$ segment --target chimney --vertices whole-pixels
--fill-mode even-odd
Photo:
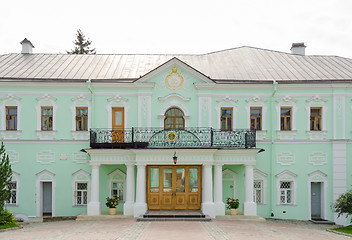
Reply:
[[[20,43],[22,46],[22,52],[20,53],[24,54],[28,54],[32,53],[32,48],[34,48],[33,44],[26,38],[21,42]]]
[[[291,50],[291,54],[301,55],[303,56],[305,55],[305,51],[306,45],[305,47],[304,42],[300,42],[298,43],[292,43],[292,46],[290,50]]]

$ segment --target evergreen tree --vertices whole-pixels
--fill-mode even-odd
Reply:
[[[0,166],[0,212],[2,212],[3,211],[5,202],[9,200],[11,196],[11,190],[7,188],[7,187],[10,182],[12,178],[12,171],[8,155],[5,152],[5,147],[3,143],[1,143],[0,152],[0,159],[1,157]]]
[[[90,38],[86,39],[86,38],[82,31],[79,28],[76,35],[77,39],[73,42],[75,45],[74,49],[70,51],[67,51],[68,54],[96,54],[96,51],[94,47],[94,49],[90,49],[90,47],[91,43],[93,42],[88,39]]]

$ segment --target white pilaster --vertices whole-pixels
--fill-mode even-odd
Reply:
[[[100,215],[101,213],[101,204],[99,200],[99,172],[100,164],[94,164],[93,166],[92,164],[91,179],[91,201],[88,203],[87,208],[87,215]]]
[[[135,184],[134,171],[134,164],[126,164],[127,168],[126,185],[126,200],[124,204],[124,215],[132,216],[134,211],[133,209],[134,201]]]
[[[212,165],[210,164],[205,164],[207,165],[203,165],[202,188],[202,202],[201,206],[202,208],[202,212],[206,215],[210,216],[211,218],[215,218],[216,214],[215,207],[212,196],[213,191],[212,186]]]
[[[345,142],[334,141],[333,144],[333,151],[332,155],[333,163],[333,202],[337,201],[335,200],[341,195],[339,194],[345,193],[347,187],[346,185],[347,179],[346,181],[347,176],[346,171],[347,166],[346,161],[346,153],[347,147]],[[339,225],[347,225],[347,219],[344,214],[343,216],[342,214],[338,219],[338,214],[334,212],[334,222]]]
[[[134,205],[134,217],[138,217],[141,215],[145,214],[146,210],[147,212],[146,195],[146,165],[142,164],[138,164],[137,167],[137,181],[136,198],[136,202]]]
[[[245,196],[246,196],[244,204],[244,215],[251,216],[256,216],[257,214],[257,206],[255,202],[253,200],[253,186],[254,176],[253,165],[245,165]]]
[[[214,168],[214,200],[216,212],[216,216],[224,216],[225,214],[225,205],[223,201],[222,200],[223,195],[222,176],[222,164],[216,164]]]

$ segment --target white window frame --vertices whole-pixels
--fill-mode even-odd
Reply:
[[[88,181],[75,181],[75,185],[74,198],[75,202],[74,205],[77,206],[86,206],[88,203]],[[87,189],[86,190],[82,190],[78,189],[78,184],[85,184],[87,185]],[[87,194],[87,201],[86,203],[82,203],[84,202],[83,198],[84,194],[85,191]],[[78,192],[79,192],[83,193],[81,195],[81,202],[79,205],[78,200],[79,195]]]
[[[309,218],[311,218],[311,198],[312,194],[311,189],[311,183],[316,182],[318,182],[322,184],[321,189],[321,198],[322,202],[321,207],[321,217],[322,219],[326,219],[327,210],[328,208],[327,204],[328,200],[327,197],[328,187],[328,183],[327,174],[324,173],[319,170],[318,170],[308,174],[308,179],[307,183],[308,189],[308,197],[309,195],[308,204],[309,214]]]
[[[90,174],[87,172],[81,169],[72,174],[73,175],[72,182],[72,206],[87,206],[90,200]],[[87,204],[77,204],[77,184],[80,183],[87,183]]]
[[[37,137],[41,140],[51,140],[55,139],[56,133],[56,119],[57,107],[58,109],[56,102],[57,99],[47,94],[44,94],[44,95],[38,98],[37,99],[38,102],[35,108],[36,108],[37,116],[37,128],[36,133],[37,131]],[[41,130],[42,126],[42,107],[52,107],[53,109],[53,126],[52,131],[43,131]]]
[[[237,129],[237,117],[238,107],[236,103],[239,101],[229,96],[225,96],[225,97],[216,101],[218,104],[216,105],[218,129],[220,130],[221,128],[221,108],[231,108],[233,109],[232,114],[233,114],[232,119],[232,130]]]
[[[16,184],[15,195],[16,193],[16,201],[15,203],[11,202],[9,203],[7,202],[6,201],[5,205],[10,206],[18,206],[19,204],[19,175],[18,173],[13,171],[12,173],[12,177],[11,182],[15,182]],[[13,191],[11,188],[11,192]],[[12,192],[11,195],[12,197]],[[9,200],[11,201],[11,199]]]
[[[247,117],[247,128],[250,129],[251,119],[250,120],[251,113],[250,111],[251,107],[260,107],[262,108],[261,117],[261,125],[262,129],[256,131],[256,139],[258,140],[262,140],[266,139],[267,129],[266,122],[266,118],[267,108],[266,103],[265,105],[266,100],[258,96],[256,96],[251,98],[246,100],[246,101],[248,104],[246,105]]]
[[[21,130],[21,111],[22,107],[20,103],[21,98],[17,97],[12,94],[9,94],[5,97],[0,99],[2,103],[0,106],[0,117],[1,115],[0,128],[1,138],[5,140],[12,139],[19,139],[22,131]],[[17,107],[17,130],[6,130],[6,107]]]
[[[298,109],[296,104],[297,100],[289,96],[285,96],[278,100],[277,101],[276,112],[277,110],[277,135],[278,139],[283,140],[292,140],[296,138],[296,127],[297,111]],[[281,130],[281,108],[291,108],[291,130]]]
[[[124,108],[124,124],[125,124],[124,128],[129,128],[128,123],[128,112],[129,108],[127,102],[129,100],[117,94],[117,95],[108,99],[107,98],[108,105],[107,103],[106,108],[108,115],[108,120],[107,118],[108,124],[108,128],[111,129],[112,127],[112,109],[115,108]]]
[[[184,115],[183,117],[185,122],[184,125],[186,129],[189,125],[189,123],[190,117],[189,112],[185,106],[177,101],[178,100],[173,100],[168,104],[164,105],[158,117],[160,121],[160,128],[164,128],[165,113],[171,108],[178,108],[182,111]]]
[[[112,190],[113,183],[122,183],[124,187],[123,190],[123,195],[124,199],[119,199],[119,202],[122,203],[126,201],[126,174],[121,171],[122,170],[117,169],[115,170],[109,174],[109,187],[108,185],[109,193],[109,197],[112,197]]]
[[[326,126],[327,112],[327,107],[328,109],[326,102],[329,100],[319,97],[320,96],[316,96],[306,100],[307,104],[306,106],[307,118],[307,126],[306,130],[308,138],[312,140],[319,140],[326,139],[327,130]],[[322,129],[319,131],[311,131],[310,128],[310,122],[311,108],[313,107],[320,107],[321,109],[321,121]]]
[[[90,99],[89,99],[82,94],[78,96],[72,99],[71,99],[73,103],[71,106],[72,122],[72,127],[71,131],[72,137],[75,140],[89,140],[90,135],[89,134],[89,130],[91,127],[91,104]],[[80,107],[89,109],[88,110],[88,130],[86,131],[77,131],[76,128],[76,108],[80,108]]]
[[[277,204],[280,205],[296,205],[297,191],[297,182],[296,177],[298,176],[290,171],[286,170],[276,175],[277,179],[276,186],[277,184]],[[292,196],[292,202],[290,203],[281,203],[281,182],[291,182]]]
[[[267,180],[267,174],[257,169],[254,169],[254,181],[261,181],[262,183],[262,187],[261,198],[262,202],[261,203],[257,203],[258,205],[262,205],[266,204],[266,198]],[[254,189],[253,196],[254,202],[256,199],[255,194],[256,194],[254,186],[254,183],[253,185],[253,189]]]

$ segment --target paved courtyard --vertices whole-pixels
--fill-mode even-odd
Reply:
[[[296,240],[300,239],[319,240],[352,239],[352,238],[332,233],[325,230],[332,226],[326,225],[318,225],[306,222],[290,222],[270,220],[259,222],[242,221],[214,220],[210,222],[137,222],[132,218],[119,218],[115,219],[87,221],[69,221],[26,224],[23,229],[4,232],[0,232],[0,239],[12,240],[59,239],[66,239],[64,240],[77,239],[132,240],[151,240],[157,239],[178,240],[182,239],[201,240],[254,239],[267,239],[282,240],[289,239]]]

